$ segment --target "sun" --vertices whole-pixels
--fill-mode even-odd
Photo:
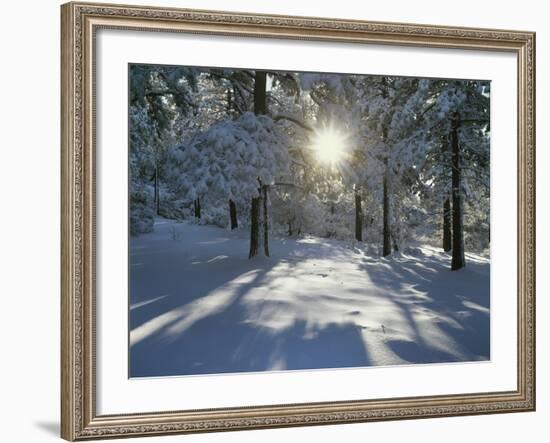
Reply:
[[[347,137],[341,132],[335,128],[331,127],[326,127],[316,131],[312,141],[311,147],[315,152],[320,162],[333,165],[341,161],[346,153],[348,146]]]

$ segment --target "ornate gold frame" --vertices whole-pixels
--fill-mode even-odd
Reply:
[[[99,4],[69,3],[61,7],[62,138],[61,284],[61,436],[68,440],[199,432],[342,423],[535,410],[535,34],[531,32],[511,31],[296,17]],[[236,408],[99,416],[95,412],[95,247],[94,99],[94,33],[99,28],[197,33],[331,41],[508,51],[517,55],[518,63],[518,350],[518,378],[516,391],[441,396]]]

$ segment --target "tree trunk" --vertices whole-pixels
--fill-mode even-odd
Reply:
[[[399,236],[397,231],[396,233],[396,229],[397,223],[394,223],[390,232],[391,239],[393,250],[395,253],[399,252],[399,247],[398,240]]]
[[[201,211],[200,198],[197,198],[194,202],[194,214],[197,219],[200,219],[201,217]]]
[[[384,122],[382,131],[382,140],[385,146],[386,154],[384,161],[383,190],[383,256],[385,257],[391,255],[391,238],[390,223],[389,216],[390,218],[389,186],[389,171],[388,160],[389,150],[387,146],[388,130],[389,122]],[[382,96],[385,100],[389,95],[387,78],[383,76],[381,80],[382,86]]]
[[[266,82],[266,71],[255,71],[254,96],[254,112],[256,115],[265,114],[267,113],[267,105]]]
[[[287,223],[288,223],[288,236],[291,237],[293,233],[292,228],[292,221],[289,219]]]
[[[260,232],[259,228],[260,220],[260,214],[262,195],[262,186],[260,182],[259,196],[252,199],[251,204],[251,229],[249,259],[257,255],[259,250],[259,236]],[[255,70],[254,95],[254,113],[257,115],[267,113],[266,76],[268,74],[264,71]],[[264,235],[264,251],[266,251],[266,255],[268,255],[268,238],[265,232]],[[265,213],[267,215],[266,203],[264,203]],[[264,229],[265,231],[267,229],[265,224]]]
[[[389,201],[388,178],[388,172],[387,159],[385,162],[385,170],[383,180],[383,256],[385,257],[391,254],[391,235],[390,231],[389,208]]]
[[[261,197],[254,197],[251,202],[251,219],[250,242],[249,259],[254,257],[258,254],[259,246],[259,235],[260,213],[260,209]]]
[[[231,226],[231,230],[238,228],[237,211],[236,206],[233,200],[229,199],[230,222]]]
[[[159,174],[158,167],[156,164],[155,168],[154,179],[154,195],[155,213],[160,216],[160,200],[159,179]]]
[[[360,242],[364,241],[363,240],[362,231],[363,220],[362,213],[362,207],[361,194],[357,186],[355,189],[355,239]]]
[[[451,203],[449,198],[446,198],[444,202],[443,213],[443,250],[448,253],[452,248],[452,244],[451,221]]]
[[[263,234],[264,252],[266,257],[269,257],[269,241],[268,232],[269,228],[268,211],[268,203],[267,198],[268,192],[268,188],[267,184],[262,186],[263,210]]]
[[[393,241],[393,248],[395,253],[399,252],[399,246],[397,242],[396,242],[394,238]]]
[[[457,270],[463,268],[465,265],[464,241],[463,230],[463,220],[461,194],[461,182],[460,155],[458,135],[458,129],[460,122],[460,118],[458,113],[453,116],[451,138],[452,160],[452,257],[451,270]]]

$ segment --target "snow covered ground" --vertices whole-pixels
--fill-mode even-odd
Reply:
[[[347,367],[486,360],[490,358],[490,297],[489,260],[467,254],[467,268],[453,272],[449,270],[449,256],[432,247],[419,248],[387,259],[372,256],[343,242],[310,237],[299,239],[270,239],[271,257],[248,260],[248,231],[230,231],[214,227],[157,219],[154,233],[132,238],[130,244],[130,377]]]

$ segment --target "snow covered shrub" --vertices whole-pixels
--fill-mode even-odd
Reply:
[[[183,220],[188,218],[192,215],[191,212],[192,212],[188,205],[185,201],[176,199],[172,199],[169,197],[166,199],[161,199],[159,207],[159,215],[165,218],[175,220]]]
[[[197,222],[202,225],[212,225],[224,228],[228,226],[229,221],[228,217],[229,217],[228,211],[225,205],[223,207],[219,206],[208,206],[202,211],[200,220]]]
[[[309,233],[309,234],[322,235],[322,230],[321,226],[326,216],[325,209],[323,204],[315,194],[305,194],[302,190],[289,188],[283,186],[274,188],[271,194],[271,209],[272,219],[274,226],[279,233],[283,233],[289,236],[294,236]]]
[[[178,199],[173,193],[168,190],[161,190],[160,196],[159,215],[165,218],[175,220],[182,220],[187,219],[193,216],[192,209],[187,201],[182,199]]]
[[[326,209],[324,205],[316,195],[308,194],[298,204],[299,210],[296,215],[296,222],[300,233],[309,233],[317,235],[322,235],[324,221],[326,217]]]
[[[466,250],[480,254],[481,253],[486,253],[490,246],[490,221],[488,212],[481,209],[472,204],[467,204],[466,207],[464,222],[464,239],[466,247]],[[489,206],[488,200],[486,205]]]
[[[153,230],[154,220],[153,199],[147,189],[143,187],[135,186],[131,188],[130,199],[130,234],[133,236],[154,231]]]

